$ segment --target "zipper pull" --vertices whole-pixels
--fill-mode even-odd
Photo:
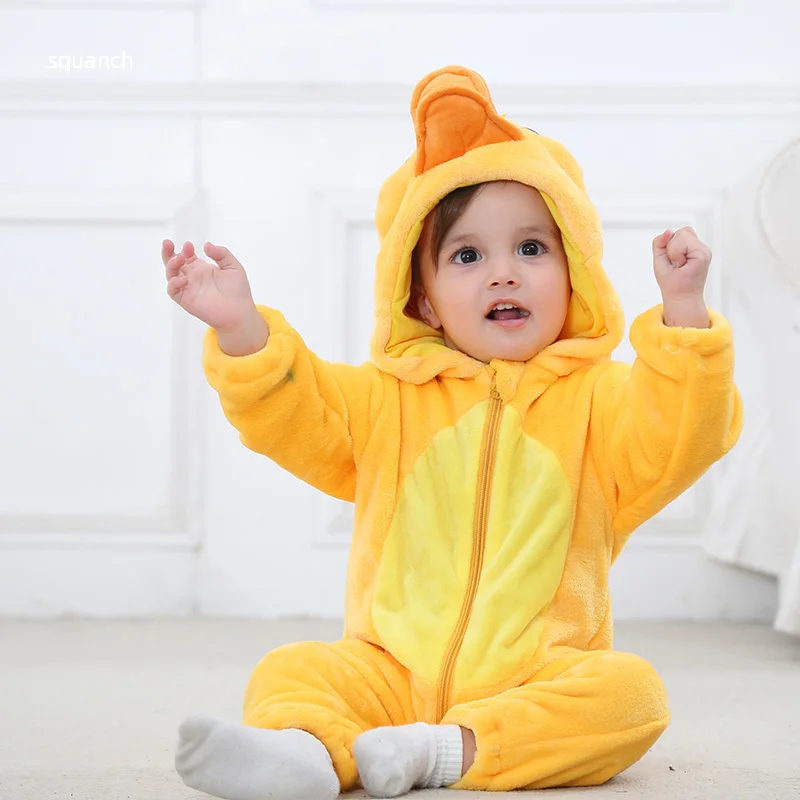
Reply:
[[[496,377],[494,373],[491,380],[490,397],[493,400],[501,400],[501,396],[496,386]]]

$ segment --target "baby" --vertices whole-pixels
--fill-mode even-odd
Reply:
[[[712,254],[691,228],[664,231],[653,240],[654,271],[664,302],[636,318],[629,335],[638,355],[633,366],[609,360],[625,331],[618,300],[603,268],[600,220],[585,191],[581,170],[562,145],[498,115],[482,77],[465,68],[450,67],[424,77],[411,98],[417,150],[380,190],[376,218],[380,238],[375,295],[377,307],[370,362],[360,366],[325,362],[313,354],[278,311],[254,304],[244,268],[226,248],[206,243],[203,261],[188,241],[177,254],[168,239],[162,247],[170,298],[210,326],[203,349],[205,374],[244,443],[327,494],[356,503],[342,642],[289,644],[264,656],[246,689],[242,724],[194,715],[181,725],[176,767],[187,785],[230,800],[328,800],[361,784],[372,797],[397,797],[416,787],[502,790],[602,784],[641,758],[665,729],[670,718],[664,687],[653,667],[635,655],[613,651],[608,571],[632,532],[690,486],[735,444],[742,426],[742,407],[733,380],[733,344],[729,323],[705,305],[703,293]]]

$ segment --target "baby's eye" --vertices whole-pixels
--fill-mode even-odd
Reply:
[[[537,256],[547,251],[546,250],[545,246],[540,242],[536,240],[529,240],[522,243],[518,249],[518,254],[525,256]]]
[[[481,257],[477,250],[473,248],[463,248],[456,253],[453,258],[453,261],[458,264],[471,264],[479,261]]]

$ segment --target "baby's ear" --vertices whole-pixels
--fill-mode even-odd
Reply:
[[[410,318],[415,319],[437,330],[442,327],[441,322],[429,301],[422,285],[416,281],[412,281],[409,298],[405,307],[404,312]]]
[[[424,322],[432,328],[438,330],[442,328],[442,323],[430,302],[422,287],[412,287],[412,299],[413,297],[415,288],[417,294],[416,307],[423,322]]]
[[[427,324],[426,320],[422,317],[422,301],[424,297],[424,290],[418,282],[412,279],[409,297],[404,310],[405,315],[411,318]]]

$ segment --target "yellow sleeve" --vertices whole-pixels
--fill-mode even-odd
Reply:
[[[597,382],[593,400],[590,435],[596,465],[612,515],[614,532],[618,534],[615,555],[626,536],[692,485],[737,442],[743,423],[742,402],[733,380],[734,364],[733,339],[730,323],[710,309],[711,327],[707,329],[668,327],[663,324],[661,305],[636,318],[629,334],[637,355],[633,365],[610,363]]]
[[[266,346],[260,351],[248,356],[232,357],[221,351],[215,330],[206,331],[203,350],[203,365],[208,383],[218,392],[224,415],[239,432],[242,443],[251,450],[265,455],[299,478],[332,496],[349,501],[355,500],[356,463],[371,426],[371,410],[374,406],[374,394],[381,386],[376,367],[370,364],[355,366],[325,362],[309,350],[298,333],[288,324],[280,312],[258,305],[271,333]]]

